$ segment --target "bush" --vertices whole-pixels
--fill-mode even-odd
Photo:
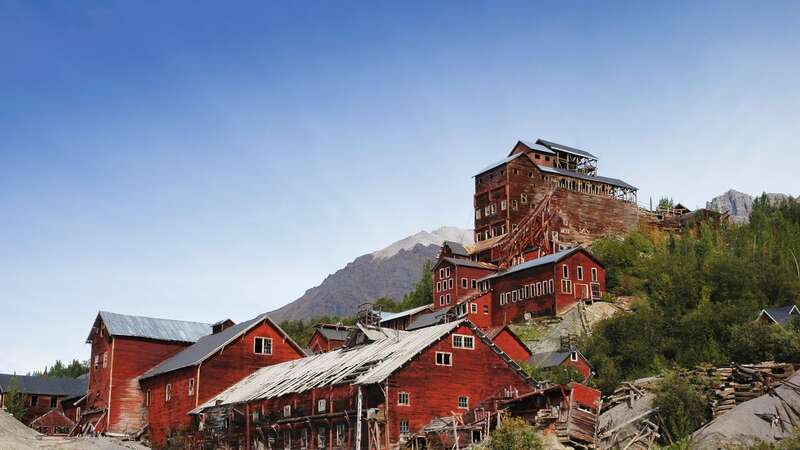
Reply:
[[[707,401],[692,385],[689,381],[673,372],[668,372],[655,391],[654,406],[658,408],[660,416],[665,426],[668,437],[671,441],[678,441],[689,436],[706,421],[708,414]]]
[[[500,426],[491,433],[491,439],[488,446],[489,450],[543,450],[544,446],[541,438],[535,429],[528,424],[525,420],[518,418],[510,418],[503,422]]]

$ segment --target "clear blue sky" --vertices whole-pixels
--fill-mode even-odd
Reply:
[[[800,165],[800,5],[796,2],[545,2],[235,2],[0,1],[0,301],[2,305],[0,371],[31,371],[57,358],[89,357],[84,341],[97,310],[206,321],[230,317],[238,322],[291,301],[348,261],[422,229],[471,225],[471,177],[475,170],[504,156],[517,139],[543,138],[586,149],[600,156],[600,174],[622,178],[641,188],[640,201],[667,194],[693,208],[728,189],[800,193],[797,170]]]

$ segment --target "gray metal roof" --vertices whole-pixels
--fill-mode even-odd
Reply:
[[[390,312],[384,312],[381,314],[381,318],[380,322],[382,323],[411,315],[415,314],[431,307],[432,306],[429,304],[394,313]]]
[[[522,141],[518,141],[527,147],[532,150],[535,150],[539,152],[554,155],[556,155],[556,152],[555,152],[549,148],[537,143],[532,143],[528,141],[524,141],[520,140]]]
[[[564,352],[554,351],[556,352],[534,353],[528,361],[537,368],[549,368],[558,366],[570,356],[570,352]]]
[[[582,247],[578,246],[567,250],[565,250],[528,261],[511,267],[505,271],[496,273],[480,279],[479,282],[494,278],[503,276],[523,270],[550,264],[556,263],[568,256],[579,251],[584,250]]]
[[[489,165],[477,173],[475,176],[476,177],[495,168],[508,163],[517,158],[525,154],[526,153],[517,153],[506,158]]]
[[[469,256],[469,253],[463,245],[457,242],[445,240],[442,246],[447,246],[451,250],[453,254],[461,256]]]
[[[443,308],[426,314],[422,314],[414,318],[413,322],[405,330],[410,331],[424,328],[439,324],[442,321],[449,310],[449,308]]]
[[[326,339],[331,340],[339,340],[343,341],[346,339],[353,327],[347,326],[340,326],[321,324],[315,327],[316,331],[319,331]]]
[[[789,324],[793,316],[800,317],[800,310],[794,305],[789,305],[784,307],[774,308],[768,308],[763,310],[759,316],[765,314],[769,317],[775,322],[783,326],[785,326]]]
[[[447,257],[441,259],[454,265],[468,267],[484,269],[491,270],[496,270],[496,266],[492,265],[493,264],[479,262],[468,259]]]
[[[618,179],[600,176],[591,176],[582,174],[564,169],[541,165],[536,165],[541,171],[566,176],[583,180],[603,183],[623,188],[634,190],[638,190],[639,189],[623,181]]]
[[[69,396],[85,395],[88,388],[88,379],[85,377],[73,378],[64,378],[40,376],[32,376],[16,375],[20,392],[27,394]],[[5,392],[9,389],[12,379],[15,375],[9,374],[0,374],[0,392]]]
[[[168,341],[194,343],[202,337],[212,333],[212,328],[210,324],[195,322],[125,315],[104,311],[100,311],[98,315],[111,336],[124,336],[144,338]],[[87,342],[91,339],[91,333],[87,340]]]
[[[169,372],[198,364],[214,354],[228,344],[265,320],[274,328],[283,335],[286,340],[297,349],[304,353],[303,349],[296,344],[287,334],[264,313],[250,320],[232,326],[218,333],[204,336],[195,343],[143,374],[139,379],[145,379]]]
[[[597,160],[598,158],[592,154],[586,151],[541,139],[537,139],[536,143],[557,151],[561,151],[588,158],[592,159]]]

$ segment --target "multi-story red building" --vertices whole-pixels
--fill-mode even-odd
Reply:
[[[97,315],[87,340],[91,345],[91,356],[87,396],[82,403],[84,408],[77,432],[88,432],[130,434],[139,432],[146,424],[145,398],[137,379],[147,371],[212,332],[211,324],[125,315],[102,311]]]
[[[636,188],[621,180],[599,176],[597,172],[597,157],[586,151],[539,139],[534,143],[519,141],[506,158],[485,168],[475,175],[474,214],[474,227],[476,247],[469,253],[481,261],[496,263],[503,255],[497,254],[495,246],[502,237],[518,227],[549,193],[553,199],[550,232],[545,238],[558,250],[559,243],[576,243],[572,235],[581,234],[597,235],[612,231],[624,232],[635,228],[638,224],[638,210],[636,204]]]
[[[144,396],[151,446],[157,449],[163,447],[170,435],[183,435],[191,429],[191,419],[188,412],[246,376],[263,367],[303,357],[306,353],[286,333],[264,313],[252,319],[238,324],[216,328],[212,334],[202,337],[195,343],[157,365],[140,376],[139,380]]]
[[[514,397],[532,391],[535,383],[518,365],[475,326],[468,321],[461,320],[412,332],[383,330],[384,337],[365,345],[342,349],[263,368],[196,408],[193,413],[198,414],[202,431],[199,436],[209,446],[225,442],[236,442],[243,448],[293,448],[343,449],[396,448],[435,417],[466,411],[492,396]],[[446,386],[438,390],[432,386]]]

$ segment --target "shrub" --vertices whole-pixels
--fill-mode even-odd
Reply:
[[[517,418],[509,418],[491,433],[491,439],[488,445],[490,450],[542,450],[544,446],[541,438],[535,429],[528,424],[525,420]]]
[[[659,414],[664,423],[669,438],[673,441],[678,441],[687,437],[704,423],[708,415],[706,399],[698,392],[694,388],[689,381],[673,372],[668,372],[656,389],[655,393],[654,406],[659,409]]]

